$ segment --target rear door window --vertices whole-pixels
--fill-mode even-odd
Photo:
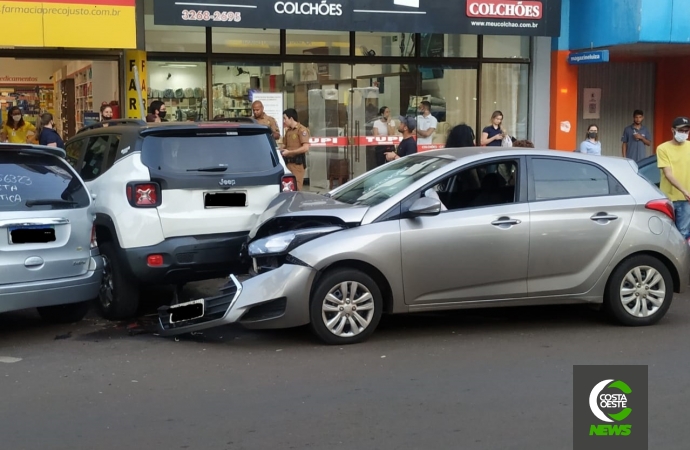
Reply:
[[[603,196],[626,194],[625,190],[620,183],[599,167],[593,164],[552,158],[532,158],[532,175],[530,200],[535,201]]]
[[[66,152],[66,159],[69,164],[73,167],[78,170],[78,164],[81,159],[83,147],[85,143],[85,140],[81,139],[80,140],[72,141],[66,144],[65,150]]]
[[[220,132],[216,131],[206,132],[182,133],[174,135],[167,134],[163,136],[149,136],[144,139],[142,150],[142,160],[147,166],[166,172],[184,173],[205,172],[217,172],[227,174],[238,174],[263,172],[271,170],[278,164],[277,154],[271,142],[270,136],[266,133],[226,131]]]
[[[87,207],[90,203],[88,193],[83,183],[68,167],[61,159],[47,155],[41,155],[13,152],[0,152],[0,212],[11,211],[25,211],[71,209]]]
[[[110,135],[100,135],[89,138],[82,164],[80,172],[81,177],[86,181],[90,181],[100,176],[110,147],[109,145]]]

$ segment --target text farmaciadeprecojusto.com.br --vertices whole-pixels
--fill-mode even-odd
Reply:
[[[85,7],[52,7],[30,6],[14,6],[2,5],[0,8],[0,14],[24,14],[47,15],[76,16],[119,16],[120,12],[118,9],[110,8],[105,8],[97,6]]]

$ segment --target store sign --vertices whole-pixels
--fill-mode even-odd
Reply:
[[[579,65],[584,64],[603,63],[609,61],[609,50],[602,50],[598,51],[592,51],[576,53],[570,53],[568,56],[568,63],[571,65]]]
[[[19,26],[17,33],[0,32],[0,46],[31,47],[97,48],[101,49],[118,48],[136,48],[136,36],[135,0],[59,0],[39,1],[35,0],[7,1],[0,0],[0,21],[4,24],[14,24]]]
[[[146,82],[147,78],[146,65],[146,52],[138,50],[125,51],[125,62],[127,67],[126,78],[126,100],[124,117],[130,119],[140,119],[146,117],[146,105],[140,103],[139,96],[137,89],[137,78],[135,75],[135,68],[137,68],[141,91],[141,98],[144,103],[146,102],[147,94]]]
[[[172,0],[154,0],[154,24],[159,25],[175,25],[219,27],[289,29],[296,30],[330,30],[376,32],[517,35],[540,36],[560,36],[561,0],[457,0],[449,2],[438,0],[242,0],[201,0],[193,2]]]

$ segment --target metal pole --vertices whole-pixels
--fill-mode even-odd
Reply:
[[[142,120],[146,120],[145,104],[143,98],[139,76],[138,68],[135,64],[133,68],[134,74],[134,78],[136,86],[136,90],[139,103],[140,107],[140,115]]]

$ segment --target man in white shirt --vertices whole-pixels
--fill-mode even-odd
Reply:
[[[417,144],[419,145],[432,144],[434,134],[438,124],[437,119],[431,115],[431,104],[427,101],[422,101],[420,104],[419,109],[421,113],[417,118]]]

